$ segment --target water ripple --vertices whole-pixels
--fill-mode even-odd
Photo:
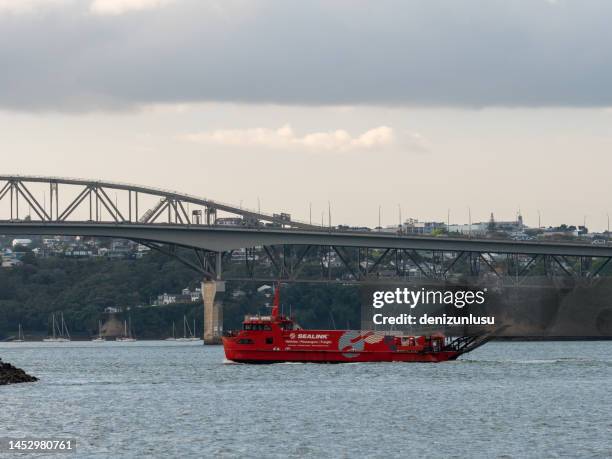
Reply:
[[[203,457],[396,457],[611,457],[610,432],[612,424],[612,396],[607,388],[612,377],[612,342],[490,343],[455,362],[439,364],[401,364],[393,363],[334,365],[238,365],[225,363],[221,348],[158,342],[142,342],[123,344],[66,343],[59,346],[51,343],[0,344],[0,356],[42,379],[38,383],[0,387],[0,436],[72,436],[78,439],[78,458]]]

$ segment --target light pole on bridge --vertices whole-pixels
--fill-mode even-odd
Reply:
[[[469,230],[468,235],[469,233],[469,238],[471,238],[472,232],[471,212],[471,208],[469,207],[468,207],[468,214],[469,226]]]

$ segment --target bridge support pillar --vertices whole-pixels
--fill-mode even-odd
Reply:
[[[223,314],[222,303],[216,297],[217,292],[222,292],[226,289],[224,282],[212,280],[204,280],[202,283],[202,294],[204,306],[204,313],[203,340],[205,345],[221,344],[221,338],[223,331]]]

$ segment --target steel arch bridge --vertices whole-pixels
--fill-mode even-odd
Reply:
[[[147,224],[164,222],[170,224],[215,224],[218,212],[223,212],[243,218],[246,223],[263,222],[283,227],[302,228],[315,228],[310,224],[293,220],[285,213],[269,214],[234,206],[221,202],[164,189],[106,181],[55,177],[8,175],[0,175],[0,202],[6,197],[9,201],[9,221],[20,221],[20,208],[22,217],[36,218],[43,222],[65,222],[79,210],[85,208],[88,222],[140,223]],[[48,205],[45,194],[42,200],[29,190],[32,184],[45,184],[48,188]],[[143,208],[140,204],[143,196],[156,198],[155,205]],[[62,187],[73,187],[72,194],[67,190],[67,201],[59,201],[62,194]],[[190,217],[188,210],[190,204],[204,209],[204,221],[200,209],[194,210]],[[117,192],[123,192],[120,203],[110,197]],[[29,213],[24,215],[25,206],[29,206]]]
[[[470,282],[485,282],[502,288],[523,286],[560,285],[564,288],[596,284],[612,265],[612,246],[595,246],[584,244],[531,242],[500,240],[412,236],[390,233],[349,231],[301,222],[284,213],[269,214],[168,190],[104,181],[54,177],[0,175],[0,235],[45,235],[124,238],[132,240],[177,259],[201,274],[204,309],[204,344],[218,344],[223,330],[222,304],[214,297],[224,287],[223,280],[362,283],[386,281],[445,282],[468,277]]]
[[[394,280],[426,279],[443,280],[458,273],[474,276],[495,276],[501,281],[516,285],[532,274],[592,281],[605,273],[612,258],[612,246],[594,246],[586,244],[411,236],[388,233],[350,231],[318,226],[293,219],[286,213],[265,213],[174,191],[116,182],[56,177],[0,175],[0,234],[93,236],[130,239],[178,259],[201,274],[206,279],[229,280],[272,280],[351,283],[385,279]]]

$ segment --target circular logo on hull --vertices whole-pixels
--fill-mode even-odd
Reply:
[[[338,350],[341,351],[343,356],[349,358],[354,358],[358,357],[358,353],[364,350],[365,342],[359,331],[346,331],[340,338],[338,342]],[[359,338],[361,338],[354,342],[352,341]]]

